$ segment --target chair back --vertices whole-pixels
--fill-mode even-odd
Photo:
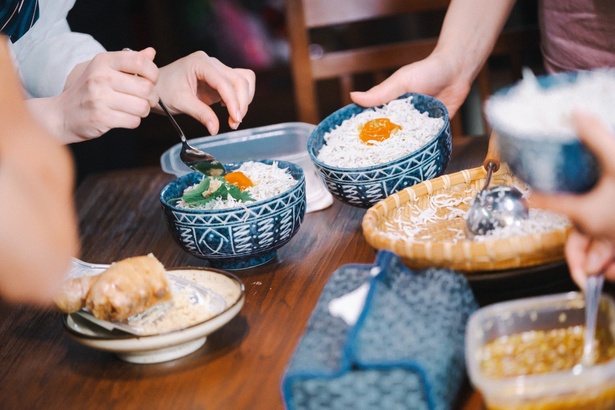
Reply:
[[[299,120],[315,124],[331,112],[324,112],[320,105],[319,92],[328,91],[326,95],[331,95],[331,80],[338,82],[339,95],[333,110],[351,102],[349,96],[350,92],[356,89],[357,81],[371,81],[370,86],[380,83],[395,70],[405,65],[426,58],[435,47],[445,13],[451,0],[286,0],[287,25],[291,51],[291,68],[294,85],[295,103]],[[537,37],[537,28],[532,33],[521,31],[502,34],[494,50],[494,54],[517,54]],[[335,48],[316,45],[318,34],[331,35],[346,30],[355,38],[364,38],[366,44],[353,45],[343,41],[333,41]],[[482,101],[491,94],[490,77],[486,66],[477,77],[477,88]],[[456,115],[451,122],[453,135],[463,134],[461,115]],[[401,31],[405,38],[401,39],[396,35]],[[531,46],[539,46],[537,42]]]

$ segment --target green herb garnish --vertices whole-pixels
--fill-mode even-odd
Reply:
[[[236,185],[230,183],[223,178],[225,177],[206,177],[194,188],[187,193],[186,193],[180,198],[187,204],[193,206],[202,206],[218,198],[221,198],[225,200],[230,196],[236,200],[241,202],[254,201],[249,192],[243,191]],[[214,186],[219,183],[219,187],[213,192],[209,192],[213,182]]]

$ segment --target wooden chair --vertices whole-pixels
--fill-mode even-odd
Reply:
[[[358,75],[373,73],[373,84],[379,83],[399,67],[425,58],[430,54],[436,44],[442,19],[451,0],[286,0],[287,25],[291,51],[291,67],[294,84],[295,100],[299,121],[317,124],[327,113],[322,113],[319,105],[318,84],[326,80],[339,79],[340,101],[338,108],[350,102],[349,93],[355,89],[355,80]],[[433,35],[425,37],[415,37],[401,41],[368,45],[352,49],[324,50],[318,55],[310,55],[313,33],[322,28],[345,26],[390,18],[396,16],[414,16],[420,23],[430,19],[428,24],[436,25]],[[537,37],[537,29],[533,33],[517,31],[503,34],[494,50],[494,54],[516,54],[533,39]],[[484,67],[477,79],[477,88],[482,99],[486,98],[491,92],[488,69]],[[464,134],[460,115],[456,115],[451,124],[453,135]],[[363,35],[368,37],[376,33],[371,32]]]

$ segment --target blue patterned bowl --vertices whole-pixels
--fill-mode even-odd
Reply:
[[[600,169],[597,159],[578,138],[562,138],[546,137],[539,135],[522,135],[506,126],[490,108],[490,101],[486,106],[487,119],[496,132],[502,160],[507,163],[511,171],[535,190],[549,193],[562,192],[582,193],[591,189],[596,183],[600,173]],[[539,86],[544,89],[574,82],[581,72],[570,72],[536,77]],[[516,84],[496,92],[492,98],[506,97],[520,85]],[[580,101],[579,106],[584,106]],[[549,106],[543,109],[548,110]]]
[[[444,125],[438,134],[429,142],[418,150],[391,162],[362,168],[339,168],[324,163],[317,158],[318,153],[325,143],[324,135],[347,119],[364,111],[372,109],[352,104],[346,106],[336,111],[323,120],[311,134],[308,140],[308,151],[318,173],[333,196],[341,201],[357,207],[368,208],[392,194],[410,186],[441,175],[444,171],[450,159],[452,142],[448,112],[445,106],[438,100],[430,96],[419,94],[406,94],[399,98],[412,98],[413,105],[421,112],[428,112],[431,117],[443,117]]]
[[[298,181],[290,190],[266,200],[254,202],[245,206],[220,210],[204,210],[184,209],[175,207],[173,199],[181,197],[184,189],[199,182],[202,178],[201,174],[195,172],[182,176],[165,186],[161,192],[160,197],[168,227],[176,242],[187,252],[197,257],[208,260],[213,267],[232,270],[249,268],[264,264],[275,257],[278,249],[287,243],[298,230],[304,218],[306,207],[306,188],[303,170],[295,164],[284,161],[277,161],[279,168],[287,168],[294,179]],[[236,170],[242,163],[224,164],[228,171]],[[275,161],[263,160],[259,162],[271,165]]]

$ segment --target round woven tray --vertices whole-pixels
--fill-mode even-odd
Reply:
[[[467,272],[492,271],[527,267],[551,263],[564,260],[564,243],[570,228],[565,228],[527,235],[481,241],[465,239],[455,240],[455,231],[463,230],[464,221],[462,216],[428,226],[428,232],[420,237],[408,237],[397,227],[399,220],[408,219],[409,210],[417,207],[422,210],[428,207],[430,196],[442,194],[453,197],[466,196],[473,197],[484,185],[486,174],[483,166],[446,175],[426,181],[393,194],[367,210],[362,223],[363,232],[368,244],[377,249],[386,249],[398,254],[409,268],[444,267]],[[493,174],[492,185],[498,184],[511,185],[525,189],[525,185],[510,173],[505,163]],[[456,206],[459,210],[466,211],[469,200]]]

